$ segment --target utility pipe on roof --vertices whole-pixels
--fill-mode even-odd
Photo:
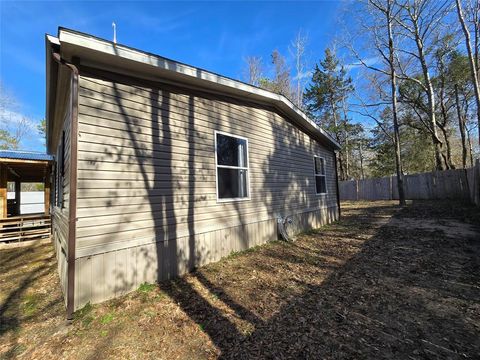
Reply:
[[[72,101],[70,133],[70,185],[68,235],[67,264],[67,319],[71,320],[73,318],[74,306],[75,263],[76,229],[76,213],[77,191],[77,155],[78,133],[78,82],[79,72],[77,67],[61,58],[59,53],[53,52],[52,55],[54,60],[62,66],[66,66],[72,73],[71,91]]]

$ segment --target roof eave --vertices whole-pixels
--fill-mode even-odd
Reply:
[[[288,115],[299,127],[303,127],[316,136],[323,142],[328,144],[334,150],[340,149],[340,145],[327,133],[318,126],[290,101],[284,96],[223,76],[201,69],[156,55],[145,52],[79,32],[63,28],[59,28],[58,40],[62,47],[77,47],[84,52],[95,52],[95,55],[102,54],[102,56],[119,58],[129,62],[144,64],[159,72],[164,76],[176,79],[180,82],[223,91],[224,93],[262,101],[271,104]]]
[[[46,142],[47,154],[51,147],[51,125],[52,117],[54,113],[55,101],[54,103],[57,82],[57,78],[56,63],[52,59],[52,53],[55,46],[59,47],[60,45],[59,39],[53,36],[46,34],[45,37],[45,44],[46,66],[46,105],[45,109],[46,131]]]

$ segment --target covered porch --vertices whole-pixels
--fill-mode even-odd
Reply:
[[[50,216],[50,187],[53,158],[49,155],[40,153],[17,151],[0,151],[0,242],[32,240],[49,236],[51,227]]]

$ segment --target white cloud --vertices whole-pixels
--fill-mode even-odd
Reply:
[[[30,118],[19,112],[0,106],[0,129],[7,131],[14,136],[20,135],[20,149],[25,150],[42,150],[43,148],[44,139],[40,135],[37,128],[38,123]]]
[[[311,78],[313,71],[309,70],[294,76],[293,79],[293,80],[297,80],[299,79],[301,80],[307,78]]]
[[[369,66],[372,66],[377,64],[381,62],[381,58],[377,56],[376,57],[372,57],[364,59],[363,58],[363,62],[365,65]],[[344,67],[347,72],[357,68],[365,66],[362,63],[362,62],[358,61],[358,62],[352,64],[348,64],[344,66]]]
[[[2,108],[0,111],[0,125],[3,129],[8,128],[12,128],[17,127],[22,125],[26,126],[30,130],[36,130],[37,124],[33,121],[23,114],[7,108]]]

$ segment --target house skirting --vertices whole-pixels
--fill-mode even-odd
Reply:
[[[207,232],[149,244],[120,249],[108,252],[77,258],[75,264],[74,308],[76,310],[88,303],[97,303],[123,295],[136,289],[143,283],[153,283],[173,278],[183,274],[195,268],[217,261],[233,252],[241,251],[278,239],[277,220],[273,218],[266,220]],[[298,231],[304,231],[312,228],[316,228],[338,219],[338,207],[336,206],[300,213],[294,215]]]

